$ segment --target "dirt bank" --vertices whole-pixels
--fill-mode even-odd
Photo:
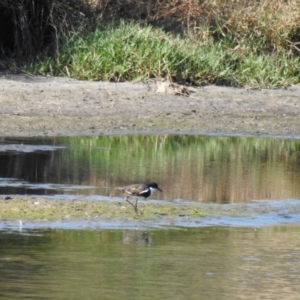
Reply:
[[[227,226],[234,226],[259,227],[268,225],[291,224],[300,224],[300,206],[298,200],[260,201],[247,204],[233,204],[229,205],[207,204],[203,204],[195,202],[179,203],[156,201],[146,201],[139,204],[139,214],[135,213],[131,206],[127,204],[124,200],[116,201],[93,201],[76,199],[68,201],[63,200],[38,197],[18,197],[14,198],[0,198],[0,230],[4,228],[7,230],[11,225],[14,230],[18,223],[24,228],[42,228],[40,227],[61,228],[130,228],[134,229],[162,227],[178,227]]]
[[[269,90],[251,90],[227,87],[208,86],[192,89],[190,97],[159,94],[155,92],[155,82],[141,83],[117,83],[78,81],[66,78],[40,77],[35,77],[24,75],[9,75],[1,74],[0,79],[0,136],[58,136],[91,135],[146,132],[155,133],[241,134],[300,137],[300,86],[294,86],[287,89]]]

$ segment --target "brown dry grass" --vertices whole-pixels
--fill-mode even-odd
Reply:
[[[216,41],[226,38],[235,43],[237,47],[243,48],[244,40],[253,40],[253,43],[263,43],[265,51],[271,51],[279,47],[291,50],[299,55],[300,33],[300,0],[264,0],[260,1],[252,0],[214,0],[210,1],[188,0],[170,0],[166,1],[158,0],[90,0],[86,2],[77,0],[26,0],[22,1],[16,0],[2,0],[0,4],[0,28],[6,28],[5,32],[0,30],[0,50],[2,54],[13,53],[17,56],[26,57],[39,53],[51,45],[57,46],[60,35],[68,35],[100,21],[104,23],[110,20],[122,19],[129,20],[138,20],[144,23],[162,27],[168,31],[184,34],[189,34],[201,40],[212,40]]]
[[[264,0],[260,1],[252,0],[216,0],[210,1],[188,0],[171,0],[167,1],[155,0],[128,0],[124,1],[100,0],[90,0],[89,2],[99,16],[113,19],[120,18],[139,20],[157,25],[163,26],[168,30],[180,32],[186,34],[192,34],[204,39],[211,39],[217,40],[228,36],[235,40],[237,44],[242,43],[244,39],[258,39],[264,41],[270,49],[276,46],[284,47],[298,50],[298,44],[300,41],[300,0]]]

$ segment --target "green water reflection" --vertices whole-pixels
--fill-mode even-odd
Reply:
[[[300,264],[300,226],[279,226],[259,228],[224,228],[170,229],[146,231],[130,230],[105,230],[95,231],[73,230],[62,230],[34,231],[34,235],[0,232],[0,299],[7,299],[212,299],[295,299],[299,296]]]
[[[0,177],[10,176],[17,178],[22,178],[31,182],[42,182],[64,184],[75,184],[91,186],[96,186],[99,188],[75,192],[79,194],[95,194],[109,196],[121,196],[112,189],[117,186],[134,182],[155,181],[165,190],[163,194],[158,193],[152,198],[168,200],[181,199],[186,200],[223,203],[246,202],[256,199],[273,199],[300,198],[300,141],[288,139],[232,137],[191,136],[187,135],[130,135],[128,136],[108,136],[59,138],[31,141],[27,139],[26,143],[42,143],[67,146],[66,148],[47,153],[30,153],[19,155],[17,160],[13,157],[1,160],[7,175],[0,174]],[[1,139],[5,143],[10,139]]]

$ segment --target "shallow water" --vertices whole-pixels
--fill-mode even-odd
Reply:
[[[218,203],[242,203],[260,199],[299,199],[300,193],[300,140],[290,139],[235,137],[193,136],[185,135],[154,135],[144,136],[135,135],[131,136],[115,136],[25,139],[7,138],[0,139],[0,194],[55,195],[67,199],[71,195],[84,195],[91,196],[95,200],[105,197],[123,197],[120,193],[115,191],[114,187],[135,182],[157,181],[164,192],[154,194],[151,198],[171,201],[179,199],[183,200]]]
[[[214,207],[237,209],[242,206],[243,215],[214,214],[196,218],[188,216],[179,216],[168,222],[167,215],[155,220],[131,219],[118,221],[93,219],[29,222],[25,220],[3,220],[0,224],[0,299],[7,299],[298,299],[300,291],[300,215],[299,211],[300,141],[263,138],[152,135],[154,136],[115,136],[39,139],[0,139],[0,195],[40,195],[65,199],[102,200],[120,201],[122,196],[114,191],[113,187],[134,182],[156,180],[165,192],[154,194],[151,201],[173,201],[175,205],[197,201],[214,211]],[[252,208],[260,206],[257,214]]]
[[[137,230],[28,230],[21,233],[14,231],[0,231],[0,266],[1,272],[0,299],[183,299],[298,299],[300,291],[299,281],[300,277],[300,227],[291,225],[256,228],[247,228],[221,227],[160,229],[143,231]]]

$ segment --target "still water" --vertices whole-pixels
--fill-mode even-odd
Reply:
[[[114,192],[114,187],[134,182],[157,181],[163,190],[163,194],[154,194],[154,199],[165,201],[197,201],[209,205],[250,203],[254,200],[268,199],[276,206],[281,206],[277,213],[282,219],[278,222],[262,222],[250,216],[242,217],[230,226],[217,226],[219,217],[208,219],[206,225],[189,224],[185,227],[169,226],[158,228],[145,226],[143,230],[127,229],[117,225],[105,227],[100,223],[92,230],[78,225],[69,227],[62,223],[47,227],[32,223],[25,224],[17,220],[3,220],[0,225],[0,299],[216,299],[300,299],[300,228],[299,224],[300,174],[300,140],[264,138],[154,135],[149,136],[114,136],[28,139],[0,138],[0,195],[41,195],[66,199],[84,197],[91,200],[111,199],[122,196]],[[295,206],[291,214],[286,212],[286,204]]]
[[[299,299],[300,291],[300,226],[275,226],[258,228],[234,228],[214,227],[187,229],[181,228],[140,231],[136,230],[96,230],[92,231],[78,230],[35,230],[21,233],[15,232],[0,232],[0,299],[157,299]]]
[[[151,198],[170,201],[179,200],[218,203],[242,203],[260,199],[300,199],[300,141],[293,139],[193,136],[185,135],[154,135],[142,136],[135,135],[131,136],[114,136],[26,139],[0,138],[0,194],[58,195],[67,199],[67,195],[90,195],[95,200],[105,197],[122,197],[113,187],[138,182],[157,181],[164,192],[155,194]]]

